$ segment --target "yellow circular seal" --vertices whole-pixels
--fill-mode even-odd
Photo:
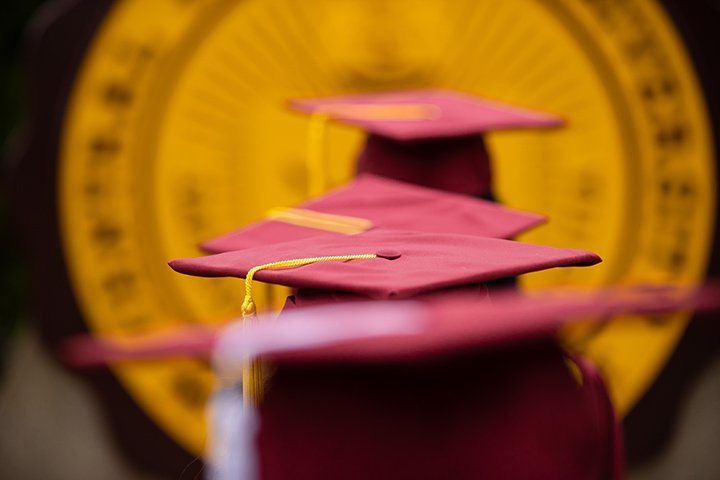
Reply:
[[[430,86],[451,88],[561,115],[568,121],[565,130],[494,134],[489,138],[499,198],[507,204],[549,215],[549,223],[522,239],[537,243],[594,250],[606,260],[600,267],[588,270],[565,269],[532,275],[521,281],[526,289],[551,284],[597,285],[633,281],[701,279],[708,261],[715,218],[715,180],[713,142],[701,90],[682,40],[660,3],[652,0],[455,0],[242,0],[116,0],[94,37],[74,83],[62,125],[58,183],[63,255],[80,309],[90,331],[127,336],[190,322],[219,323],[239,313],[241,284],[233,281],[186,278],[172,273],[165,263],[173,258],[198,255],[198,243],[260,217],[269,208],[302,201],[306,182],[302,159],[307,121],[283,108],[287,98]],[[640,318],[599,328],[567,331],[566,342],[597,361],[607,377],[618,411],[627,412],[657,375],[682,334],[685,323]],[[189,452],[202,453],[205,432],[204,405],[213,381],[207,364],[186,360],[113,367],[115,374],[148,416]],[[330,134],[328,180],[332,186],[348,181],[362,134],[338,125]]]

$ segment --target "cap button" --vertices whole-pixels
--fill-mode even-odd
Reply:
[[[397,251],[398,250],[386,249],[381,249],[376,252],[376,255],[381,258],[384,258],[390,260],[394,260],[400,257],[401,257],[401,252]]]

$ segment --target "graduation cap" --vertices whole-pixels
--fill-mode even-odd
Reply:
[[[608,397],[597,369],[581,358],[564,354],[551,342],[554,333],[573,318],[595,316],[603,318],[620,313],[662,314],[680,309],[717,310],[718,306],[717,284],[694,288],[671,285],[608,287],[596,290],[549,290],[528,297],[517,292],[507,292],[486,303],[462,295],[433,302],[368,302],[300,309],[249,326],[234,322],[218,333],[193,330],[169,335],[164,341],[141,341],[138,350],[85,338],[73,342],[66,351],[75,365],[143,357],[175,356],[183,353],[208,357],[212,348],[221,378],[238,369],[248,356],[262,355],[272,360],[276,368],[258,415],[259,424],[234,425],[243,398],[236,396],[214,404],[217,422],[228,434],[222,449],[232,462],[250,461],[258,468],[243,468],[263,479],[288,478],[523,478],[598,479],[621,478],[620,437]],[[248,431],[226,431],[238,427]]]
[[[260,281],[298,288],[349,292],[376,299],[389,298],[407,298],[421,293],[444,288],[479,283],[555,267],[589,266],[602,261],[596,254],[586,251],[542,246],[508,240],[446,233],[431,233],[377,228],[357,235],[330,237],[312,237],[288,242],[278,243],[202,257],[174,260],[169,265],[180,273],[210,277],[244,277],[250,273]]]
[[[366,172],[425,186],[476,196],[490,195],[491,179],[489,157],[482,134],[494,130],[558,127],[564,123],[559,117],[447,90],[430,89],[424,90],[373,93],[313,99],[292,100],[289,105],[296,110],[313,114],[316,118],[333,120],[362,128],[370,134],[358,159],[358,173]]]
[[[545,221],[543,216],[504,207],[495,203],[466,196],[417,186],[368,174],[364,174],[347,185],[291,209],[277,209],[269,213],[266,219],[204,243],[201,247],[208,252],[217,253],[248,248],[255,246],[320,236],[335,236],[360,233],[375,228],[403,229],[427,232],[452,233],[503,238],[510,238]]]
[[[601,261],[597,255],[586,251],[548,247],[494,238],[442,233],[431,233],[386,229],[373,229],[357,235],[336,237],[315,237],[239,250],[203,257],[170,261],[171,267],[178,272],[201,276],[232,276],[245,278],[245,295],[242,306],[242,315],[251,322],[256,310],[252,294],[253,279],[299,289],[315,289],[325,291],[322,301],[328,301],[327,292],[346,292],[374,299],[393,298],[406,298],[442,289],[462,287],[549,268],[565,266],[589,266]],[[243,382],[250,402],[260,402],[264,391],[265,366],[259,361],[253,361],[243,370]]]

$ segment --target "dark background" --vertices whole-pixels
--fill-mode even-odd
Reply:
[[[3,167],[0,171],[0,186],[4,186],[10,180],[6,174],[7,155],[11,147],[14,129],[21,121],[24,113],[23,108],[25,99],[22,44],[25,27],[37,9],[43,4],[46,0],[11,0],[9,5],[4,2],[0,16],[0,139],[3,155]],[[21,254],[19,240],[9,223],[8,201],[3,190],[0,196],[0,367],[0,372],[4,372],[5,362],[5,353],[11,337],[26,316],[28,277]]]

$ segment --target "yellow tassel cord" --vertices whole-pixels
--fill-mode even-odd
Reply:
[[[324,165],[324,157],[327,123],[332,117],[353,120],[375,120],[398,121],[427,120],[439,117],[441,113],[440,109],[435,105],[429,104],[337,104],[323,106],[313,111],[310,117],[307,140],[307,152],[308,196],[313,197],[324,193],[327,189]]]
[[[345,261],[377,258],[377,254],[359,254],[355,255],[315,257],[285,260],[266,264],[254,267],[249,270],[245,279],[245,296],[242,305],[242,315],[245,324],[250,324],[256,316],[256,309],[252,295],[252,284],[254,275],[259,271],[267,269],[281,269],[297,267],[324,261]],[[249,359],[242,371],[243,395],[248,405],[258,405],[262,398],[263,386],[263,370],[261,362],[257,359]]]
[[[302,209],[286,208],[278,208],[270,210],[267,214],[266,218],[294,225],[326,231],[351,235],[365,232],[373,227],[373,223],[369,220],[363,218],[331,214]]]

